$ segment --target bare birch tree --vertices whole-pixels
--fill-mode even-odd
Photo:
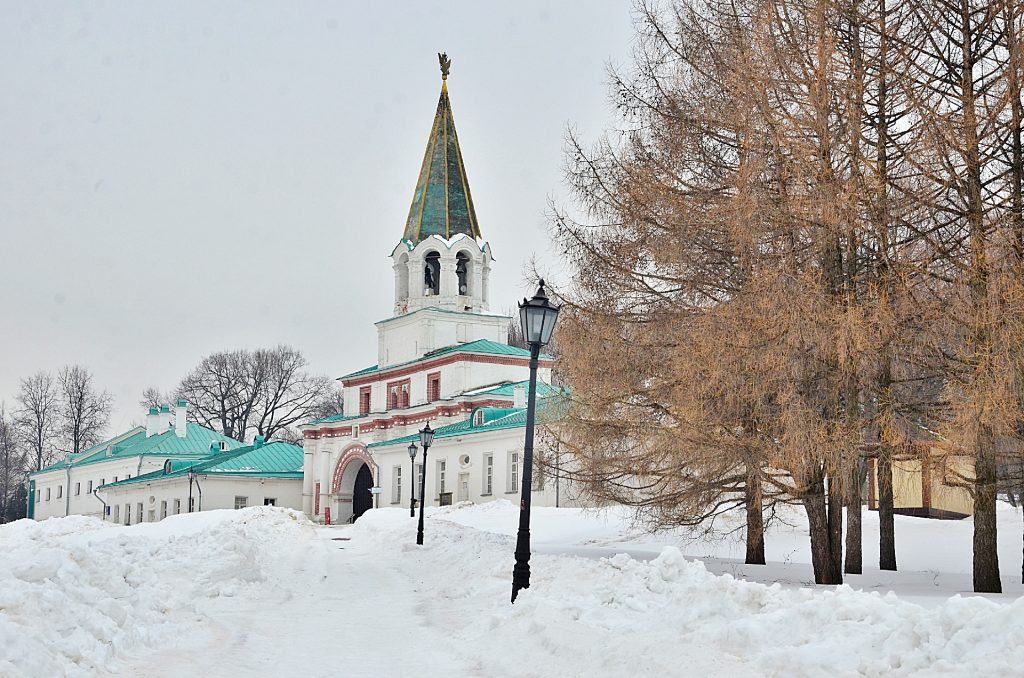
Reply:
[[[39,372],[29,377],[21,379],[19,392],[16,398],[17,407],[14,412],[14,420],[19,436],[25,443],[30,459],[30,470],[39,470],[51,462],[56,452],[56,446],[60,433],[60,404],[58,384],[51,374],[46,372]]]

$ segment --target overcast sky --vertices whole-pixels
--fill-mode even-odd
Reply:
[[[147,385],[168,389],[204,355],[222,349],[290,344],[303,351],[316,371],[336,376],[376,363],[376,321],[391,315],[394,277],[387,257],[402,233],[441,85],[435,52],[446,50],[453,61],[448,87],[481,229],[496,255],[491,284],[493,311],[509,308],[526,293],[524,266],[534,253],[551,261],[544,214],[548,197],[562,195],[563,135],[570,124],[592,139],[612,120],[605,67],[628,62],[633,32],[628,2],[337,2],[3,2],[0,9],[0,397],[11,406],[21,376],[71,363],[85,364],[116,398],[112,434],[143,418],[136,401]]]

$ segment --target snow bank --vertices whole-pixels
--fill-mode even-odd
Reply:
[[[38,522],[22,520],[0,528],[0,676],[86,675],[116,666],[116,656],[126,651],[144,651],[181,634],[184,628],[202,619],[194,604],[197,600],[251,593],[263,583],[275,580],[282,565],[282,552],[309,539],[314,529],[301,514],[287,510],[259,507],[238,511],[218,511],[170,517],[160,523],[121,527],[81,515]]]
[[[1019,675],[1024,662],[1024,598],[1005,605],[978,597],[955,596],[929,609],[889,595],[858,591],[847,586],[788,589],[709,573],[701,562],[686,559],[676,547],[665,547],[656,559],[645,563],[625,555],[595,560],[566,556],[532,556],[532,588],[522,592],[514,607],[508,604],[515,539],[509,535],[478,531],[458,523],[490,523],[508,507],[484,506],[435,511],[427,522],[425,548],[412,545],[413,525],[401,511],[376,511],[366,514],[353,529],[354,539],[371,544],[416,582],[417,589],[436,592],[431,609],[453,639],[452,647],[469,661],[486,661],[489,675],[527,676],[616,675],[732,675],[843,676],[918,675],[941,676],[982,675]]]

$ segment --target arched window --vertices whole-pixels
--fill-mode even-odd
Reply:
[[[457,295],[470,295],[471,261],[470,256],[461,250],[456,256]]]
[[[426,254],[424,268],[424,296],[438,296],[440,287],[440,254],[436,251],[431,251]]]

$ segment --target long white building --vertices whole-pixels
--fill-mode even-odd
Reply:
[[[482,238],[457,137],[444,73],[440,97],[403,235],[390,254],[395,286],[393,314],[378,323],[378,363],[340,378],[344,391],[344,413],[320,419],[304,426],[303,510],[318,522],[352,521],[373,505],[409,506],[413,496],[419,499],[422,449],[412,465],[407,445],[418,440],[418,431],[428,423],[438,432],[427,458],[427,505],[469,500],[478,502],[501,497],[516,499],[520,489],[529,351],[507,344],[509,317],[490,312],[490,273],[493,262],[490,244]],[[555,484],[536,474],[532,501],[540,506],[558,501]],[[541,356],[538,393],[549,394],[552,358]],[[501,296],[503,305],[514,301],[511,294]]]

